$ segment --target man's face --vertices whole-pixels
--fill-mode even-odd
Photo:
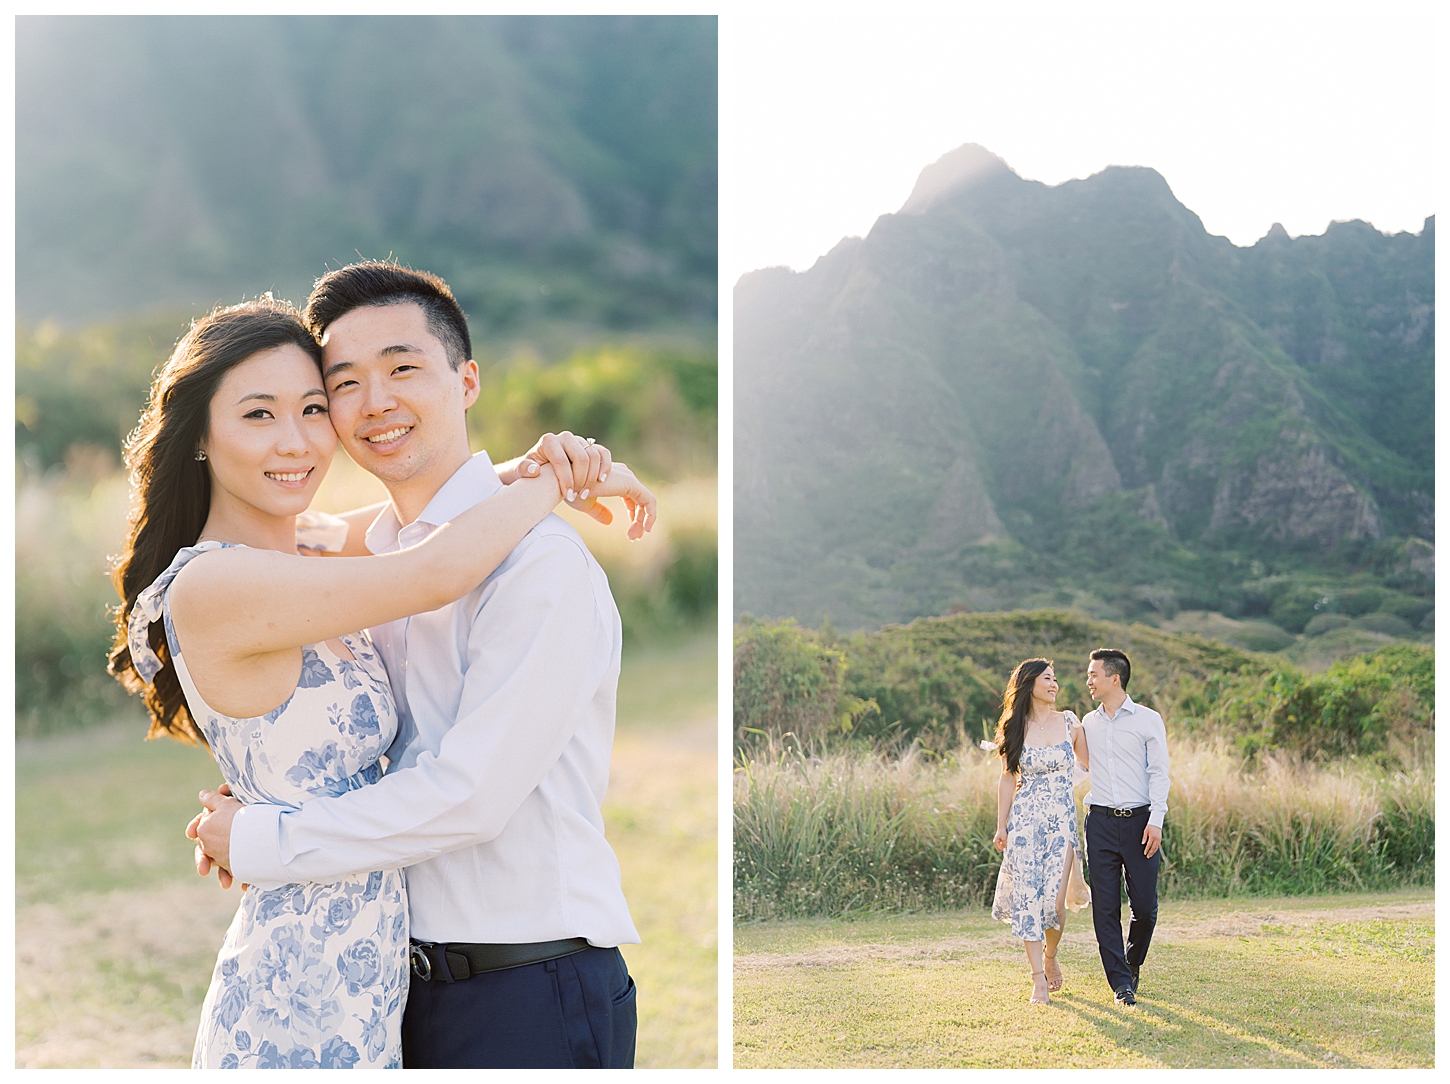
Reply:
[[[345,449],[358,464],[387,483],[406,482],[424,477],[430,470],[447,470],[439,484],[457,468],[460,453],[465,459],[469,453],[464,412],[479,396],[478,367],[472,359],[452,370],[442,343],[428,329],[426,314],[418,304],[402,303],[354,309],[330,324],[323,337],[323,371],[332,423]]]
[[[1115,675],[1107,675],[1102,660],[1090,660],[1087,672],[1086,681],[1090,694],[1095,701],[1102,702],[1103,696],[1108,694],[1111,690],[1117,687],[1119,680]]]

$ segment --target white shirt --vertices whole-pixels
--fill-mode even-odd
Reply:
[[[1161,828],[1166,814],[1169,789],[1169,759],[1166,742],[1166,729],[1159,713],[1136,703],[1128,696],[1115,715],[1109,716],[1101,704],[1082,719],[1088,743],[1090,786],[1086,804],[1118,808],[1150,807],[1149,824]]]
[[[619,864],[606,839],[600,808],[608,782],[621,651],[621,624],[604,573],[573,529],[552,513],[535,528],[481,586],[451,605],[371,630],[389,673],[400,719],[386,776],[370,787],[308,802],[297,810],[254,804],[237,813],[230,840],[232,870],[238,880],[263,887],[295,882],[325,882],[376,869],[406,867],[412,937],[433,942],[525,943],[581,936],[600,948],[640,941],[622,892]],[[415,523],[403,527],[390,504],[370,527],[366,544],[375,554],[405,548],[502,488],[486,452],[477,454],[445,483]]]

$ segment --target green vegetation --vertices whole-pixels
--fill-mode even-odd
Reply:
[[[1132,695],[1164,716],[1174,734],[1222,737],[1248,754],[1273,748],[1308,756],[1354,755],[1413,760],[1412,745],[1428,739],[1433,703],[1433,649],[1427,645],[1388,642],[1367,656],[1341,660],[1313,678],[1281,657],[1257,654],[1197,635],[1103,622],[1066,612],[1038,611],[997,614],[964,614],[841,636],[828,625],[819,631],[746,617],[736,629],[735,680],[737,741],[750,746],[750,729],[778,740],[789,732],[804,746],[904,748],[912,743],[938,754],[991,735],[1007,675],[1023,659],[1042,655],[1055,660],[1061,687],[1059,703],[1083,712],[1090,706],[1082,675],[1091,649],[1111,645],[1126,650],[1133,660]]]
[[[1000,857],[992,847],[1000,761],[993,755],[966,747],[932,760],[915,752],[895,758],[867,752],[842,752],[810,757],[780,747],[737,759],[735,776],[734,913],[737,921],[807,916],[931,910],[986,905],[995,887]],[[1283,755],[1266,755],[1249,765],[1223,744],[1197,744],[1185,739],[1171,743],[1174,786],[1164,832],[1160,887],[1165,898],[1311,893],[1434,884],[1434,783],[1428,764],[1390,772],[1367,763],[1312,766]]]
[[[197,878],[183,827],[196,810],[195,792],[220,782],[215,765],[203,751],[169,741],[143,742],[144,724],[131,722],[20,744],[16,761],[16,931],[21,948],[16,995],[17,1065],[40,1067],[187,1065],[202,998],[237,897]],[[623,949],[641,990],[638,1060],[642,1066],[709,1067],[716,1062],[716,851],[715,694],[717,661],[714,634],[697,632],[672,643],[627,648],[620,684],[620,723],[604,815],[609,838],[620,860],[626,893],[644,944]]]
[[[1133,658],[1132,695],[1163,714],[1169,728],[1174,788],[1164,834],[1163,891],[1170,896],[1303,893],[1432,883],[1434,870],[1433,649],[1405,642],[1342,660],[1311,676],[1280,657],[1257,655],[1193,635],[1111,625],[1064,613],[1034,612],[933,618],[850,637],[751,619],[736,627],[735,914],[741,919],[949,908],[986,902],[993,889],[1000,859],[992,848],[999,761],[976,744],[992,732],[1006,675],[1020,660],[1042,654],[1056,660],[1061,688],[1058,704],[1083,713],[1091,707],[1079,671],[1094,646],[1120,646]]]
[[[1027,1006],[1030,983],[1022,950],[984,911],[974,909],[943,914],[750,924],[735,929],[735,1066],[740,1067],[1194,1068],[1429,1067],[1434,1065],[1434,914],[1432,893],[1424,888],[1386,893],[1246,900],[1164,901],[1134,1010],[1117,1007],[1104,980],[1087,914],[1070,916],[1059,956],[1066,982],[1047,1007]]]

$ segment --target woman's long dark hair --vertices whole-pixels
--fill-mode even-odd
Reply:
[[[1037,678],[1054,663],[1046,658],[1032,658],[1022,662],[1013,670],[1003,695],[1002,709],[997,724],[996,736],[998,753],[1005,758],[1007,769],[1013,775],[1018,775],[1025,738],[1026,720],[1031,711],[1031,692]]]
[[[259,352],[295,344],[320,364],[321,350],[292,304],[268,297],[216,310],[193,323],[155,378],[141,420],[124,445],[132,486],[132,504],[125,547],[113,570],[111,579],[122,601],[115,611],[116,635],[107,669],[127,690],[141,695],[150,715],[149,739],[166,734],[178,740],[205,746],[205,740],[191,716],[173,666],[162,622],[150,625],[150,643],[164,666],[149,686],[137,674],[128,645],[128,621],[138,596],[166,570],[179,550],[196,542],[209,515],[211,492],[209,466],[195,455],[207,433],[210,404],[222,380],[231,369]]]

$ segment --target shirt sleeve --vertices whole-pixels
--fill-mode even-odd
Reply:
[[[1161,829],[1168,809],[1169,782],[1169,758],[1166,739],[1166,730],[1161,717],[1155,713],[1149,719],[1148,734],[1145,741],[1146,768],[1148,777],[1150,810],[1149,824]]]
[[[387,775],[374,785],[333,797],[313,799],[294,811],[252,805],[234,819],[230,843],[232,871],[240,881],[261,886],[295,882],[327,882],[367,871],[408,866],[448,851],[493,840],[563,754],[584,707],[597,693],[613,661],[614,615],[601,612],[586,555],[575,540],[544,534],[499,573],[486,609],[474,619],[467,646],[467,668],[456,722],[443,738],[437,755],[424,750],[413,766]]]

